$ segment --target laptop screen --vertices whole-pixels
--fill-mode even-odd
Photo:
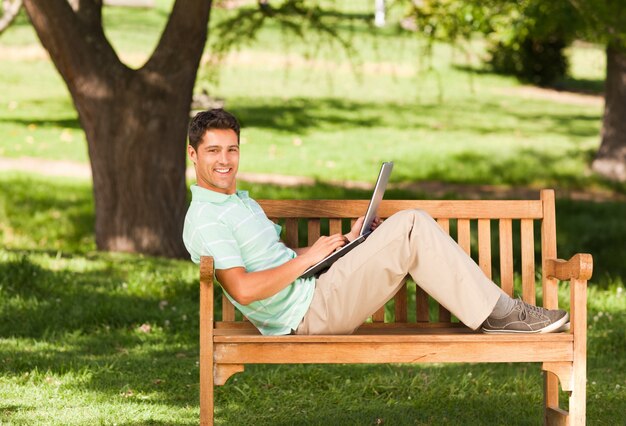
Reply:
[[[376,216],[379,204],[382,200],[390,174],[393,168],[393,162],[384,162],[381,167],[379,174],[364,220],[360,233],[360,235],[364,235],[370,232],[372,224]]]

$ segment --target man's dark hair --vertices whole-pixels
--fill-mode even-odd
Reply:
[[[196,151],[199,144],[207,131],[211,129],[231,129],[236,133],[238,142],[239,144],[240,130],[240,126],[236,117],[223,109],[213,109],[197,113],[190,122],[188,131],[189,139],[189,143]]]

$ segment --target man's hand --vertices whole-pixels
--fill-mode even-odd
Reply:
[[[354,241],[359,236],[364,220],[364,216],[360,216],[356,221],[352,227],[350,232],[344,236],[350,241]],[[375,217],[371,227],[372,231],[376,229],[383,221],[379,217]]]
[[[347,243],[346,237],[341,234],[336,234],[329,236],[321,236],[306,252],[299,256],[306,259],[306,263],[313,265],[317,263],[334,251]]]

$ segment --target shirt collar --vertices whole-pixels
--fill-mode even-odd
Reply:
[[[240,198],[241,200],[245,200],[249,199],[248,191],[237,190],[235,194],[227,194],[221,193],[214,191],[201,187],[196,184],[194,184],[190,187],[192,195],[192,200],[196,201],[218,203],[223,203],[236,197]]]

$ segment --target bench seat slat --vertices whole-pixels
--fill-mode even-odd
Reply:
[[[491,344],[478,340],[464,340],[464,336],[454,336],[450,338],[438,340],[418,339],[406,340],[391,336],[378,336],[376,341],[364,341],[334,342],[326,335],[319,341],[273,341],[267,338],[257,342],[246,343],[242,342],[222,343],[215,343],[214,359],[217,364],[288,363],[363,363],[466,362],[546,362],[557,361],[561,362],[573,359],[572,341],[564,340],[529,340],[521,341],[493,340]]]
[[[439,322],[409,323],[388,323],[374,322],[372,323],[364,323],[356,330],[355,334],[371,334],[393,332],[407,332],[411,333],[420,332],[446,332],[444,329],[450,332],[466,332],[471,330],[461,323],[443,323]],[[244,334],[253,335],[260,335],[260,333],[250,322],[225,322],[219,321],[215,323],[214,335]]]
[[[522,333],[514,334],[488,334],[460,328],[446,328],[429,333],[425,333],[421,330],[406,331],[402,333],[391,333],[386,330],[376,334],[328,335],[289,335],[271,336],[238,334],[226,335],[214,335],[214,343],[281,343],[285,344],[292,343],[365,343],[388,342],[438,342],[442,343],[457,342],[469,342],[485,344],[497,344],[505,342],[514,343],[521,345],[537,342],[547,344],[573,342],[573,335],[566,332],[562,333],[526,334]],[[501,358],[500,362],[509,361]]]

